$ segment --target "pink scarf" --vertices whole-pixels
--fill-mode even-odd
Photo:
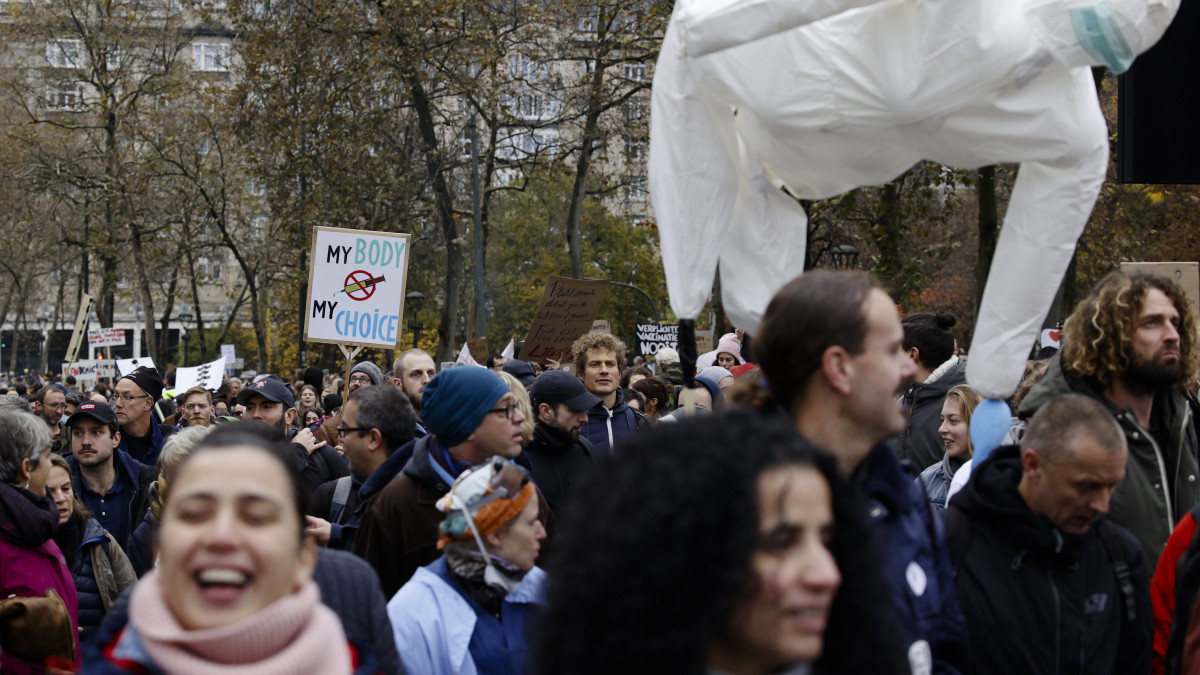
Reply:
[[[297,592],[272,604],[254,616],[236,624],[210,629],[190,631],[181,627],[167,605],[155,571],[151,571],[135,586],[130,600],[129,623],[136,633],[144,650],[158,668],[168,675],[203,672],[221,675],[260,675],[307,672],[335,675],[351,675],[351,657],[340,620],[332,611],[320,603],[318,587],[311,581]]]

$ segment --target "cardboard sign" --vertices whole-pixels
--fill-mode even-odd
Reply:
[[[472,357],[478,364],[486,364],[487,359],[490,354],[486,337],[475,340],[468,341],[466,346]]]
[[[214,361],[194,367],[180,367],[176,369],[176,383],[175,390],[180,393],[198,385],[213,391],[217,390],[221,385],[225,368],[226,360],[222,357]]]
[[[124,346],[126,342],[125,330],[120,328],[102,328],[98,329],[91,329],[87,331],[88,344],[94,347],[117,346]]]
[[[220,348],[221,356],[227,362],[234,362],[237,358],[235,345],[231,344],[223,344]]]
[[[142,357],[116,360],[116,366],[120,376],[124,376],[130,373],[137,368],[142,366],[154,368],[156,367],[151,357],[147,356]]]
[[[1164,262],[1160,263],[1122,262],[1121,270],[1132,273],[1141,272],[1170,279],[1180,284],[1196,310],[1200,313],[1200,262]]]
[[[593,321],[591,332],[598,332],[611,333],[611,325],[609,321],[604,319],[597,319]]]
[[[64,379],[69,375],[75,377],[78,382],[94,381],[100,378],[109,378],[113,377],[114,360],[85,360],[69,363],[63,363],[62,372]]]
[[[594,320],[606,293],[608,280],[580,280],[555,276],[550,276],[540,303],[518,359],[543,362],[547,359],[564,360],[570,355],[571,347],[575,340],[592,329]]]
[[[678,324],[636,324],[637,352],[642,355],[654,355],[663,347],[677,349],[678,337]]]
[[[714,350],[713,331],[709,330],[707,331],[695,331],[696,345],[697,356]]]
[[[305,316],[305,339],[309,341],[400,349],[402,320],[409,255],[408,248],[410,235],[323,227],[314,227],[308,294],[310,305]]]

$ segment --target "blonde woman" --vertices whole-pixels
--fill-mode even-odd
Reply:
[[[948,500],[950,484],[955,474],[973,455],[973,447],[970,439],[969,426],[971,416],[982,399],[969,385],[962,384],[951,388],[946,395],[940,415],[941,423],[938,429],[945,450],[941,461],[925,469],[916,480],[924,490],[932,505],[938,510],[945,509]]]

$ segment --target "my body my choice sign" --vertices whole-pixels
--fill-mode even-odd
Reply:
[[[407,272],[409,235],[315,226],[308,287],[309,308],[305,318],[305,340],[317,342],[399,348],[400,334]]]

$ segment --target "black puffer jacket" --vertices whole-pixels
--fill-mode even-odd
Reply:
[[[938,431],[941,424],[940,417],[945,397],[948,391],[955,386],[966,383],[966,362],[959,360],[932,382],[914,384],[905,392],[902,403],[907,422],[906,430],[899,436],[889,441],[898,459],[909,461],[918,473],[939,462],[944,455],[945,445]]]
[[[957,572],[956,588],[970,636],[970,673],[1003,675],[1044,673],[1092,675],[1146,673],[1149,669],[1153,621],[1148,590],[1148,572],[1141,546],[1129,532],[1102,518],[1081,535],[1062,534],[1048,519],[1034,514],[1016,489],[1023,473],[1017,446],[999,449],[973,473],[967,486],[951,500],[945,515],[948,543]],[[1122,561],[1129,570],[1123,592],[1113,561]]]
[[[70,556],[70,570],[75,584],[79,605],[79,623],[81,643],[90,640],[114,601],[125,589],[133,585],[137,579],[132,567],[125,554],[115,541],[94,518],[88,518],[82,525],[82,539]]]

